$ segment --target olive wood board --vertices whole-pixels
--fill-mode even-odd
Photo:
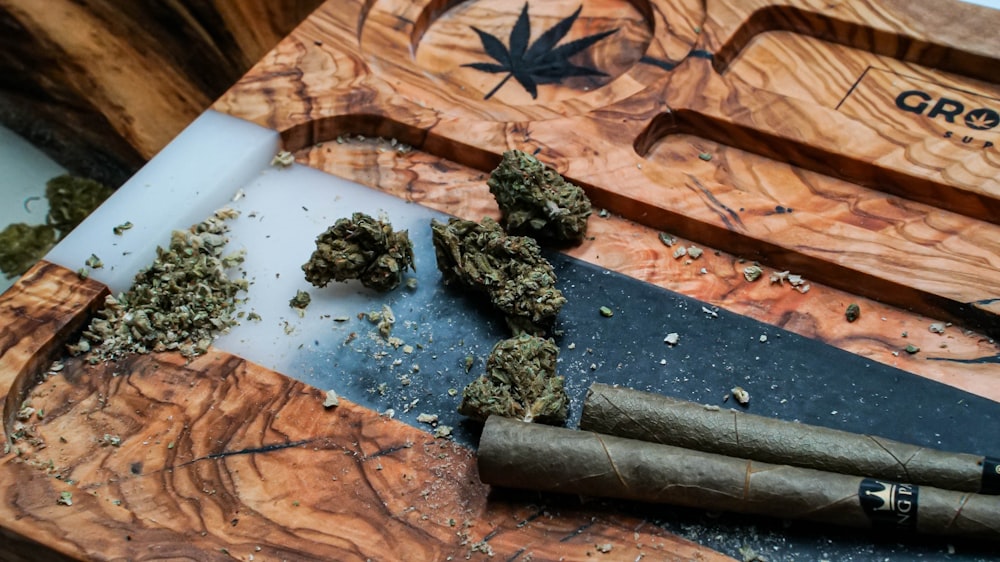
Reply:
[[[214,108],[278,131],[299,160],[468,219],[495,213],[481,184],[504,149],[528,149],[586,188],[594,203],[613,215],[591,219],[593,239],[569,253],[760,318],[886,363],[996,399],[997,278],[997,136],[991,123],[1000,80],[996,13],[952,2],[696,2],[692,1],[503,3],[502,2],[327,2],[216,103]],[[4,412],[8,427],[35,375],[81,322],[82,311],[99,299],[100,287],[56,266],[42,264],[4,298],[18,328],[7,331],[0,366],[8,389]],[[472,24],[506,44],[522,9],[531,19],[532,41],[582,6],[568,41],[618,28],[572,61],[608,74],[537,83],[537,98],[517,79],[481,70],[490,60]],[[13,515],[4,534],[51,544],[61,553],[79,557],[81,549],[59,531],[87,531]],[[788,269],[805,275],[815,287],[805,296],[776,285],[740,283],[742,259],[759,260],[768,271]],[[515,559],[533,549],[573,557],[532,515],[510,538]],[[185,526],[169,539],[155,522],[147,541],[132,552],[185,540],[178,548],[229,548],[218,526],[205,524],[205,544]],[[654,237],[663,229],[706,248],[706,274],[670,256]],[[190,380],[196,372],[163,355],[137,371]],[[678,559],[715,555],[645,524]],[[904,331],[950,362],[898,355]],[[523,509],[524,496],[492,495],[484,502],[481,489],[471,494],[486,510],[502,508],[505,496]],[[634,524],[611,511],[595,519],[602,533]],[[381,422],[400,432],[417,431],[361,408],[362,427]],[[855,300],[863,303],[862,321],[849,325],[840,319],[844,305]],[[403,156],[370,139],[379,135],[417,148]],[[318,534],[301,551],[347,557],[346,550],[322,550]],[[274,442],[232,446],[256,459]],[[925,331],[931,321],[955,322],[943,338]],[[311,409],[297,406],[303,428],[316,421],[316,402]],[[584,505],[568,515],[588,519],[594,506]],[[200,443],[205,457],[230,451]],[[635,559],[637,551],[612,550],[612,557]],[[66,512],[46,499],[42,508],[65,517]],[[593,543],[580,546],[577,556],[594,555]],[[255,409],[273,425],[274,411]],[[179,402],[175,393],[166,391],[165,405]],[[107,403],[109,394],[99,390],[93,400]],[[214,352],[211,359],[226,364],[225,354]],[[901,380],[926,382],[901,372]]]
[[[129,509],[128,545],[162,549],[180,537],[144,536],[143,531],[159,531],[165,517],[178,518],[185,512],[162,515],[158,495],[176,496],[181,486],[160,476],[212,464],[226,475],[193,476],[204,495],[221,494],[231,525],[295,527],[295,517],[278,508],[312,506],[311,516],[322,529],[324,498],[316,490],[336,495],[349,470],[333,471],[322,455],[350,455],[348,466],[368,463],[376,473],[393,474],[389,459],[422,443],[425,455],[462,453],[460,498],[432,505],[433,510],[486,501],[480,511],[455,512],[437,525],[459,520],[471,530],[491,513],[485,486],[474,487],[473,449],[478,425],[462,421],[455,411],[458,397],[447,392],[475,377],[491,344],[505,336],[506,328],[478,298],[442,287],[433,266],[428,221],[443,214],[295,165],[291,170],[267,170],[239,191],[241,197],[231,205],[244,211],[230,232],[230,245],[274,253],[284,247],[309,246],[283,229],[261,229],[292,214],[313,229],[314,215],[328,221],[343,204],[375,208],[409,229],[416,248],[418,289],[382,296],[349,284],[318,290],[303,319],[290,314],[291,334],[280,327],[288,321],[265,313],[263,332],[247,321],[218,342],[223,349],[238,342],[284,351],[260,356],[265,361],[281,360],[283,375],[221,350],[187,364],[177,355],[163,354],[92,366],[76,358],[56,373],[22,370],[13,384],[43,416],[7,420],[15,451],[9,463],[49,483],[28,493],[37,509],[93,510],[90,504],[57,505],[58,492],[91,493],[113,507]],[[990,435],[1000,428],[1000,404],[905,372],[557,253],[549,253],[568,301],[555,327],[575,420],[590,382],[612,382],[724,406],[729,387],[739,384],[751,391],[754,412],[858,431],[878,430],[881,435],[948,449],[987,453]],[[69,268],[45,264],[20,282],[9,298],[57,294],[62,298],[49,314],[22,318],[10,327],[13,345],[4,356],[19,360],[18,348],[72,341],[66,335],[109,291],[92,280],[83,281]],[[316,543],[257,540],[252,546],[243,534],[219,534],[217,521],[203,521],[191,528],[207,535],[170,556],[213,548],[309,555],[347,556],[339,544],[326,551],[325,541],[349,540],[367,557],[402,557],[384,545],[386,532],[405,544],[430,537],[406,537],[392,526],[366,541],[338,527]],[[761,540],[753,529],[764,524],[731,517],[708,521],[695,511],[602,504],[602,508],[646,515],[634,524],[688,536],[694,524],[700,537],[726,537],[713,546],[733,555],[738,546],[774,550],[774,535]],[[831,552],[850,557],[884,557],[900,547],[869,535],[843,536],[831,547],[829,529],[794,524],[781,530],[779,555],[793,557]],[[350,310],[367,311],[391,303],[398,324],[393,333],[416,345],[411,354],[389,348],[366,320],[335,321],[346,301]],[[252,284],[246,308],[254,309],[302,284],[295,270],[279,272],[292,283],[280,289],[259,282],[277,272],[255,263],[252,252],[246,264]],[[296,470],[296,479],[271,484],[264,468],[239,476],[230,459],[282,456],[294,450],[307,457],[300,461],[274,461]],[[510,552],[493,527],[477,541],[471,531],[457,531],[452,542],[438,536],[426,557],[488,546],[496,552]],[[105,231],[121,200],[143,189],[141,175],[103,207],[65,243],[84,237],[99,246],[94,223]],[[453,424],[455,441],[439,440],[381,414],[393,407],[401,420],[418,427],[417,412],[438,413],[442,424]],[[401,478],[440,483],[441,473],[406,460]],[[323,410],[323,389],[333,387],[350,403],[345,409]],[[342,423],[361,431],[376,423],[388,437],[343,435]],[[908,552],[944,552],[947,544],[928,540],[907,546]],[[60,536],[63,548],[89,550],[90,544],[73,534]],[[89,289],[37,287],[58,273],[63,283]],[[662,336],[675,326],[684,336],[676,346],[665,345]],[[16,415],[24,400],[11,393],[4,413]],[[363,422],[345,422],[343,413],[357,410],[369,418]],[[982,546],[962,544],[967,559],[980,557]],[[211,501],[198,494],[191,508],[204,513]],[[570,509],[558,498],[539,496],[537,501]],[[612,541],[584,545],[621,544],[629,538],[611,533]],[[470,373],[462,366],[467,355],[478,358]],[[316,467],[311,478],[300,474],[300,464]],[[359,500],[356,516],[370,512],[370,505]],[[603,317],[597,309],[610,303],[615,314]],[[532,558],[544,558],[545,548],[531,548]],[[97,535],[123,531],[105,524]],[[111,269],[117,257],[101,247]],[[318,188],[325,189],[325,197],[303,195]],[[129,235],[117,242],[128,255]],[[389,493],[365,478],[376,494]],[[154,476],[159,486],[138,485]],[[1,308],[16,320],[17,309]],[[974,423],[982,432],[965,431]],[[416,521],[432,521],[427,512]]]

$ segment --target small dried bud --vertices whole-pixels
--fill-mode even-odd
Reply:
[[[542,239],[580,243],[586,235],[588,217],[592,212],[590,201],[581,188],[566,181],[563,177],[531,155],[518,150],[512,150],[504,153],[500,164],[492,173],[487,183],[499,206],[502,214],[501,224],[510,233]]]
[[[486,374],[475,380],[465,388],[459,410],[464,415],[484,421],[491,414],[520,419],[527,422],[561,424],[565,422],[568,411],[568,397],[564,388],[564,378],[555,374],[558,355],[558,349],[552,340],[524,334],[498,342],[487,359]]]
[[[438,265],[446,284],[458,284],[487,294],[493,304],[506,315],[507,323],[515,333],[544,334],[565,302],[565,298],[555,286],[557,278],[551,265],[542,255],[540,248],[532,238],[518,236],[508,236],[494,220],[486,217],[481,223],[451,218],[447,224],[432,220],[433,241]]]
[[[307,263],[302,266],[306,280],[318,287],[324,287],[332,280],[342,282],[352,279],[359,279],[363,285],[381,292],[392,290],[400,284],[407,269],[414,269],[412,244],[406,231],[394,232],[390,224],[363,213],[353,213],[350,219],[342,218],[316,239],[317,248]]]

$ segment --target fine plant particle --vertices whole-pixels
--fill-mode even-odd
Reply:
[[[113,233],[116,235],[121,236],[124,232],[133,228],[133,224],[129,221],[124,222],[124,223],[117,225],[113,227]]]
[[[699,159],[700,159],[707,162],[712,160],[712,154],[706,152],[702,152],[698,155]]]
[[[666,335],[664,339],[664,343],[668,344],[670,347],[676,345],[679,341],[679,334],[675,332],[671,332]]]
[[[177,230],[172,233],[169,248],[158,247],[154,262],[136,275],[129,290],[116,296],[108,295],[102,308],[91,321],[77,344],[69,346],[70,352],[76,354],[90,352],[90,361],[115,360],[127,354],[177,350],[189,358],[205,353],[214,338],[236,324],[235,315],[237,296],[248,289],[248,282],[241,278],[231,279],[229,274],[243,262],[242,252],[224,255],[227,227],[224,220],[238,216],[234,210],[222,209],[209,218],[187,230]]]
[[[753,282],[757,280],[762,276],[763,272],[762,268],[756,265],[752,265],[745,268],[743,272],[745,279],[749,282]]]
[[[735,400],[741,405],[747,405],[750,400],[750,393],[740,386],[737,386],[731,389],[731,393]]]
[[[931,333],[942,334],[944,333],[946,328],[945,324],[941,323],[933,323],[928,326],[928,329]]]
[[[444,224],[433,219],[431,225],[437,263],[445,284],[462,286],[488,295],[493,305],[505,315],[508,326],[517,334],[524,332],[539,335],[545,333],[566,301],[556,285],[557,278],[551,265],[544,257],[539,246],[532,238],[520,236],[508,236],[496,221],[485,217],[481,223],[453,218]]]
[[[481,421],[494,414],[519,419],[526,422],[561,424],[566,420],[568,408],[568,397],[565,390],[563,377],[556,375],[558,349],[552,340],[525,334],[498,342],[487,359],[486,373],[465,387],[459,409],[460,413]]]
[[[614,315],[614,311],[610,308],[606,306],[603,306],[599,308],[599,313],[604,317],[611,317]]]
[[[293,298],[289,300],[289,305],[291,308],[299,310],[301,315],[304,310],[308,307],[311,302],[311,297],[309,293],[305,291],[298,290]]]
[[[582,188],[566,181],[560,174],[531,155],[518,150],[505,151],[499,165],[488,178],[487,183],[501,210],[501,224],[509,234],[530,236],[537,239],[562,242],[581,243],[586,234],[588,217],[592,214],[591,204]]]
[[[914,354],[918,353],[921,349],[917,346],[912,344],[910,344],[905,347],[905,351],[909,354]]]
[[[848,322],[855,322],[860,316],[860,308],[858,304],[854,303],[847,306],[845,313],[845,317]]]
[[[339,397],[335,390],[331,390],[326,391],[325,398],[323,403],[323,407],[328,409],[335,407],[339,405]]]
[[[60,493],[59,498],[56,500],[57,504],[68,506],[73,506],[72,493],[68,491],[64,491]]]
[[[345,282],[352,279],[358,279],[365,286],[380,292],[392,290],[400,284],[407,269],[414,269],[412,244],[406,231],[395,232],[389,223],[374,218],[366,214],[357,212],[349,218],[341,218],[316,239],[316,249],[307,263],[302,266],[306,279],[316,287],[324,287],[331,281]]]
[[[93,269],[98,269],[103,268],[103,263],[101,259],[97,256],[95,254],[91,254],[89,258],[85,261],[85,265]]]
[[[687,248],[687,255],[691,257],[692,259],[696,259],[700,258],[703,254],[703,250],[695,246],[691,246]]]
[[[662,232],[658,234],[659,241],[668,247],[672,247],[677,240],[667,233]]]
[[[274,166],[284,168],[291,166],[294,162],[294,156],[291,152],[287,151],[280,151],[272,158],[271,165]]]

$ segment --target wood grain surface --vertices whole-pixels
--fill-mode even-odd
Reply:
[[[949,2],[950,11],[896,0],[837,3],[800,0],[707,1],[679,0],[506,3],[433,0],[326,2],[212,106],[278,131],[298,161],[466,219],[499,214],[484,181],[507,148],[529,151],[584,187],[596,206],[587,240],[568,254],[999,401],[1000,269],[1000,162],[992,111],[1000,111],[1000,50],[997,14]],[[599,506],[548,508],[490,492],[477,481],[471,452],[351,404],[324,411],[321,391],[216,351],[189,364],[169,353],[92,367],[72,362],[34,387],[29,385],[48,363],[55,344],[100,294],[100,288],[73,279],[74,274],[43,263],[0,302],[0,323],[23,322],[0,343],[7,434],[22,432],[3,462],[6,536],[49,544],[54,556],[82,557],[88,552],[127,558],[273,557],[434,559],[495,553],[507,559],[637,559],[712,559],[721,555]],[[541,65],[527,54],[566,21],[568,42],[604,35],[583,49]],[[810,288],[768,281],[772,272],[802,274]],[[705,248],[699,259],[672,257],[680,245]],[[756,262],[765,269],[761,280],[748,282],[743,269]],[[861,304],[861,318],[849,324],[843,312],[849,303]],[[61,491],[73,492],[73,506],[57,504]],[[662,231],[678,237],[674,247],[661,243]],[[940,335],[928,329],[932,322],[949,323]],[[607,555],[593,550],[605,542],[615,546]],[[48,298],[69,289],[72,298]]]
[[[65,1],[1,0],[0,9],[0,122],[40,147],[69,170],[118,187],[174,137],[317,6],[321,0],[185,0],[174,2],[120,2],[103,0]]]
[[[338,408],[323,408],[324,392],[226,353],[212,352],[189,362],[176,353],[135,356],[121,362],[89,365],[81,358],[67,360],[57,372],[46,364],[23,375],[37,382],[19,396],[5,397],[5,436],[15,436],[0,466],[5,498],[0,509],[8,549],[0,557],[38,555],[38,546],[18,541],[27,538],[47,546],[49,559],[66,558],[208,560],[412,560],[481,559],[588,560],[609,544],[619,560],[647,556],[668,560],[721,560],[727,557],[669,534],[651,524],[596,505],[544,505],[488,497],[489,487],[479,482],[471,450],[342,400]],[[73,281],[77,274],[43,263],[31,271],[0,304],[0,318],[17,318],[10,295],[27,300],[29,295],[67,296],[79,305],[103,296],[96,283]],[[3,365],[22,365],[23,348],[35,341],[32,329],[4,333],[0,356]],[[46,332],[81,315],[44,296],[35,308],[53,310],[45,319],[34,319],[32,328]],[[45,285],[62,276],[67,284],[98,290],[49,293]]]

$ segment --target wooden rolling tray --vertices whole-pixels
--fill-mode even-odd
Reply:
[[[499,214],[483,180],[505,150],[517,148],[536,154],[586,190],[600,213],[590,219],[589,239],[566,254],[984,397],[1000,401],[1000,245],[1000,33],[1000,13],[953,2],[606,0],[563,2],[338,0],[325,3],[212,107],[276,131],[299,162],[465,219]],[[212,351],[190,363],[168,353],[90,367],[72,360],[58,373],[41,377],[108,292],[105,286],[43,261],[0,297],[0,380],[5,393],[3,420],[10,452],[2,458],[0,520],[10,559],[371,559],[438,560],[490,556],[507,560],[726,559],[713,548],[672,534],[638,511],[492,492],[478,481],[473,451],[351,403],[324,412],[321,391],[227,353]],[[675,259],[660,231],[709,250],[699,260]],[[788,270],[807,279],[809,291],[767,281],[771,272]],[[16,420],[26,397],[46,416]],[[746,282],[743,269],[757,260],[765,270],[762,280]],[[861,319],[846,323],[843,310],[852,301],[861,305]],[[105,433],[121,436],[121,447],[97,446]],[[17,422],[28,425],[27,437],[9,441]],[[54,501],[67,489],[74,491],[72,507]],[[943,335],[927,330],[932,322],[949,323]],[[398,152],[395,141],[415,148]]]

